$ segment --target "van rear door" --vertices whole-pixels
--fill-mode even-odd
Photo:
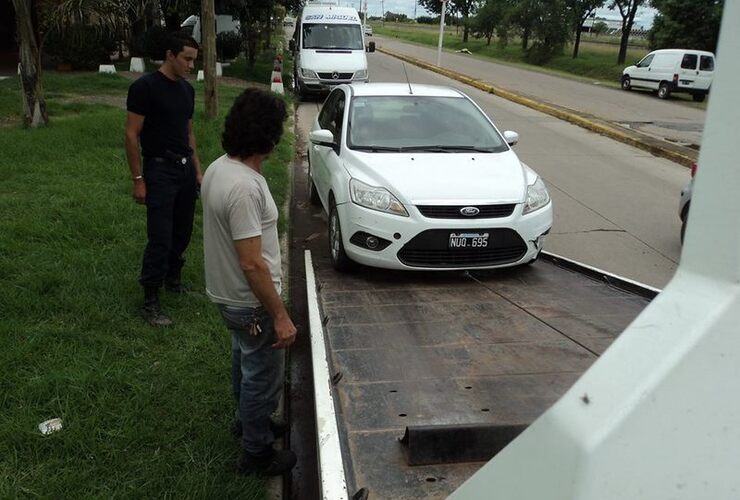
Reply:
[[[700,55],[699,66],[695,84],[695,88],[703,90],[708,90],[711,85],[713,77],[715,62],[713,55]]]
[[[698,66],[699,58],[698,54],[688,52],[683,54],[678,72],[678,89],[691,89],[695,88],[698,72],[697,68]]]

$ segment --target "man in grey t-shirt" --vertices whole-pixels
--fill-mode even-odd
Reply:
[[[255,89],[247,89],[237,98],[226,119],[222,144],[227,153],[208,166],[202,185],[205,265],[207,295],[218,306],[232,337],[232,384],[238,408],[242,453],[237,465],[240,472],[271,476],[289,472],[296,462],[296,456],[291,450],[274,450],[273,445],[276,428],[269,417],[277,407],[283,386],[285,354],[282,349],[292,344],[296,334],[296,329],[281,299],[281,258],[277,231],[278,211],[261,170],[262,164],[280,139],[286,114],[284,103],[273,94]]]

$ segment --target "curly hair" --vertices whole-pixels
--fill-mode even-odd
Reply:
[[[245,158],[258,154],[269,154],[279,142],[283,132],[283,123],[287,116],[284,102],[273,93],[253,88],[248,88],[237,97],[226,118],[222,138],[222,146],[228,155],[234,157]]]

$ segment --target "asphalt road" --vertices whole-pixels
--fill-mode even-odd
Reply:
[[[553,229],[545,245],[547,250],[661,289],[669,281],[676,269],[681,249],[679,237],[680,226],[677,211],[680,188],[689,180],[689,171],[681,166],[527,108],[466,86],[442,76],[405,64],[410,80],[415,83],[447,85],[461,89],[477,102],[502,130],[514,130],[520,134],[520,141],[515,150],[521,159],[537,171],[548,184],[555,206],[555,219]],[[368,54],[369,68],[372,81],[405,81],[402,63],[394,58],[378,53]],[[298,131],[305,137],[321,105],[321,100],[300,103],[297,112]]]
[[[491,84],[549,103],[565,107],[583,114],[595,116],[624,127],[630,128],[667,141],[687,145],[700,145],[705,118],[705,110],[671,100],[661,100],[649,91],[634,91],[628,92],[604,86],[597,82],[582,82],[532,71],[509,65],[493,63],[470,55],[444,52],[440,63],[444,67]],[[436,64],[436,49],[403,42],[396,39],[376,36],[375,40],[378,45],[430,63]],[[377,80],[371,73],[371,79]]]

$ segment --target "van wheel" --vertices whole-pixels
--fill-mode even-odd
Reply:
[[[661,99],[667,99],[670,95],[670,89],[668,83],[664,82],[662,82],[659,87],[658,92],[657,96]]]
[[[693,94],[692,97],[693,101],[696,102],[704,102],[706,97],[706,95],[704,94]]]
[[[622,77],[621,87],[622,89],[627,91],[631,90],[631,81],[630,76],[626,75]]]

